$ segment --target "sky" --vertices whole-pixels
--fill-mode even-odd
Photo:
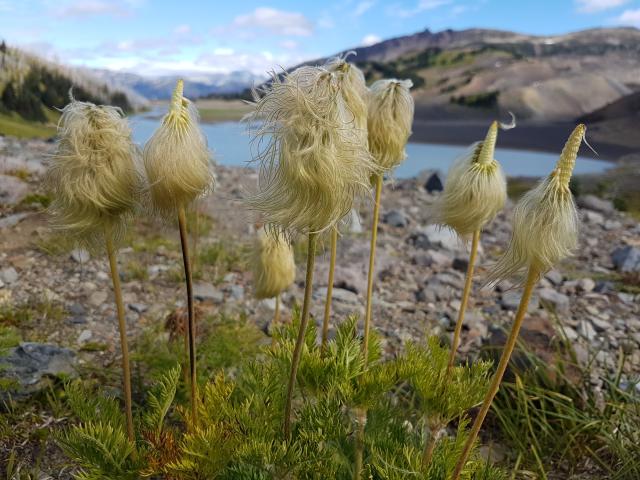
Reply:
[[[422,31],[427,28],[432,31],[478,27],[502,29],[537,35],[551,35],[595,27],[634,26],[640,28],[640,0],[474,0],[313,0],[309,1],[231,0],[0,0],[0,35],[8,44],[25,48],[47,58],[74,65],[125,71],[151,76],[170,74],[226,73],[239,70],[262,74],[279,67],[288,67],[306,60],[327,56],[351,48],[375,43],[381,40]]]

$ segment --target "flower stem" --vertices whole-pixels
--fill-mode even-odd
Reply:
[[[365,428],[367,417],[367,413],[365,409],[357,408],[356,411],[356,427],[355,446],[354,471],[353,480],[361,480],[363,465]]]
[[[286,440],[290,439],[291,433],[291,417],[293,394],[296,381],[296,377],[304,343],[306,330],[308,324],[313,282],[313,274],[315,259],[317,240],[317,233],[309,233],[308,238],[308,246],[305,287],[303,305],[298,334],[293,354],[289,382],[288,382],[286,402],[284,414],[283,432]]]
[[[422,458],[422,464],[423,468],[427,469],[431,462],[438,438],[439,438],[442,427],[438,426],[437,428],[428,428],[429,436],[428,440],[426,442]]]
[[[335,267],[337,252],[337,247],[338,231],[335,226],[331,233],[331,244],[330,263],[328,281],[327,292],[326,296],[324,314],[322,331],[321,350],[324,351],[328,340],[328,336],[329,324],[331,309],[332,295],[334,280]]]
[[[382,186],[382,174],[375,175],[375,201],[373,215],[371,238],[369,264],[367,290],[366,304],[364,328],[363,349],[363,355],[366,369],[368,361],[368,348],[369,334],[372,312],[372,300],[374,273],[374,265],[376,250],[376,246],[378,225]]]
[[[196,330],[194,314],[192,275],[189,251],[189,243],[187,230],[185,209],[183,206],[178,209],[178,219],[182,250],[187,294],[188,322],[187,326],[190,374],[191,400],[191,409],[193,426],[197,425],[197,389],[196,366]]]
[[[119,327],[120,340],[122,355],[123,380],[126,417],[127,433],[129,441],[134,442],[135,438],[134,433],[132,411],[132,399],[131,380],[130,365],[128,347],[126,329],[125,313],[119,276],[116,258],[116,251],[114,245],[111,231],[107,228],[105,232],[106,248],[109,261],[116,305]]]
[[[474,270],[478,247],[480,236],[480,230],[476,230],[473,234],[471,249],[461,303],[454,332],[447,370],[447,378],[454,364],[457,351],[459,345],[461,332],[473,281]]]
[[[523,292],[513,325],[505,345],[496,371],[489,389],[483,401],[480,411],[476,417],[468,438],[454,470],[451,480],[459,480],[460,476],[476,440],[484,420],[491,406],[493,400],[499,389],[502,378],[506,370],[517,341],[518,336],[531,296],[539,275],[537,269],[530,267],[528,273]]]

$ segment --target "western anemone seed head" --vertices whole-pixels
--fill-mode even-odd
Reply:
[[[384,170],[389,170],[400,164],[406,156],[405,147],[410,134],[414,112],[414,102],[409,91],[413,83],[409,80],[384,79],[374,82],[370,88],[368,111],[368,130],[369,148],[377,164]]]
[[[581,123],[575,128],[565,145],[555,169],[533,189],[524,195],[515,207],[512,238],[507,250],[488,277],[492,283],[517,274],[522,278],[526,269],[530,268],[541,274],[546,273],[557,262],[570,255],[577,245],[578,233],[578,215],[569,184],[579,148],[585,136],[586,127]]]
[[[162,123],[145,146],[143,155],[145,168],[148,178],[152,209],[165,217],[173,217],[178,209],[187,205],[213,188],[213,178],[210,166],[210,156],[205,137],[199,128],[197,111],[194,105],[183,96],[183,80],[178,80],[171,102],[169,111],[163,119]]]
[[[263,227],[258,231],[258,236],[253,253],[252,264],[254,276],[254,289],[256,298],[260,299],[277,297],[295,281],[295,266],[293,248],[279,232],[267,232]]]
[[[138,151],[132,142],[130,128],[120,108],[108,106],[97,106],[91,103],[72,100],[63,108],[58,130],[59,140],[56,152],[49,161],[46,177],[46,182],[53,195],[53,199],[50,210],[53,215],[53,226],[65,231],[81,243],[90,246],[101,237],[106,227],[117,237],[122,232],[126,217],[133,212],[140,192],[140,178],[136,166]]]
[[[255,111],[245,118],[256,125],[253,133],[258,142],[257,159],[260,163],[260,177],[259,192],[247,202],[273,229],[286,230],[290,234],[305,234],[324,231],[334,225],[351,210],[355,197],[367,194],[370,174],[376,167],[352,120],[353,116],[340,92],[338,79],[334,73],[319,67],[302,67],[280,79],[275,77],[262,92],[254,92]]]
[[[499,164],[494,157],[495,147],[498,131],[498,122],[494,121],[491,125],[484,141],[474,143],[466,153],[455,161],[447,176],[443,193],[436,206],[436,221],[452,228],[461,236],[466,236],[479,230],[497,214],[503,208],[506,198],[506,182],[504,174]]]
[[[354,65],[346,61],[347,56],[353,52],[349,52],[343,56],[339,56],[331,59],[326,63],[325,68],[330,71],[335,73],[338,79],[341,93],[348,108],[353,116],[355,127],[363,132],[366,137],[367,129],[367,110],[368,90],[366,86],[364,75],[360,69]]]

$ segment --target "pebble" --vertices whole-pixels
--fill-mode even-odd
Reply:
[[[217,304],[224,302],[224,293],[221,291],[216,289],[212,284],[208,283],[199,282],[194,284],[193,289],[193,295],[196,300],[205,301],[211,301]]]
[[[71,251],[70,256],[75,262],[80,263],[85,263],[89,261],[90,257],[90,255],[88,251],[84,249],[75,249]]]
[[[80,334],[77,339],[77,343],[79,344],[83,344],[87,342],[92,338],[93,334],[92,330],[84,329]]]
[[[107,292],[103,290],[99,290],[92,293],[89,297],[89,303],[95,307],[99,306],[105,303],[108,297],[108,293]]]
[[[509,310],[517,310],[523,294],[519,291],[514,290],[510,290],[503,293],[501,299],[501,305],[504,309]],[[538,309],[539,305],[539,301],[537,295],[533,294],[529,303],[528,312],[532,312]]]
[[[0,280],[1,280],[6,284],[11,284],[16,283],[19,277],[17,271],[12,267],[7,267],[9,268],[5,268],[0,271]]]
[[[591,323],[587,320],[580,320],[578,327],[578,331],[580,335],[589,341],[595,340],[597,333],[594,328]]]
[[[547,288],[539,289],[537,293],[541,301],[552,305],[554,311],[559,314],[565,315],[569,313],[570,307],[570,302],[569,297],[553,289]]]
[[[400,228],[406,228],[409,222],[406,216],[402,211],[396,210],[391,210],[383,215],[383,223],[387,224],[393,227]]]
[[[140,314],[145,312],[148,310],[148,306],[142,303],[128,303],[128,308],[133,311]]]
[[[628,245],[614,250],[611,256],[612,261],[615,267],[622,272],[640,272],[640,248]]]

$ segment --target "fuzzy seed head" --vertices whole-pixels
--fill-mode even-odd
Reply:
[[[497,122],[493,122],[484,141],[473,144],[465,154],[456,160],[450,169],[446,179],[443,193],[436,204],[435,213],[436,222],[449,226],[453,229],[462,237],[466,237],[474,232],[482,229],[485,224],[492,220],[503,207],[506,200],[506,180],[501,167],[494,157],[498,128]]]
[[[254,291],[256,299],[272,298],[278,296],[288,288],[295,281],[295,266],[293,249],[284,236],[276,231],[267,231],[262,227],[258,233],[253,252],[252,263],[254,278]]]
[[[59,140],[56,152],[49,161],[46,176],[46,183],[52,193],[53,199],[50,210],[53,216],[53,226],[65,232],[87,247],[94,247],[103,237],[103,233],[107,228],[118,238],[123,232],[126,219],[133,213],[140,191],[140,176],[135,165],[139,154],[131,139],[131,130],[119,107],[97,106],[91,103],[72,100],[63,110],[58,129]]]
[[[287,232],[291,235],[323,231],[332,227],[351,210],[355,198],[368,194],[369,175],[377,169],[363,141],[363,137],[354,126],[353,113],[340,93],[340,85],[335,73],[319,67],[302,67],[280,79],[275,76],[270,85],[260,92],[254,92],[255,111],[246,118],[253,127],[254,145],[259,150],[255,156],[260,165],[259,192],[247,202],[250,207],[260,213],[262,217],[272,228]]]
[[[378,165],[386,171],[390,170],[400,164],[406,157],[405,148],[407,141],[410,136],[414,112],[414,102],[409,91],[413,83],[409,80],[384,79],[374,82],[370,88],[368,118],[368,128],[369,148]]]
[[[346,56],[336,57],[328,61],[324,68],[335,73],[339,84],[340,91],[347,106],[353,117],[354,126],[361,131],[366,136],[367,130],[368,94],[368,90],[366,86],[364,75],[360,69],[354,65],[346,61]]]
[[[145,146],[143,155],[145,168],[149,183],[149,201],[152,211],[168,218],[174,218],[179,207],[184,207],[213,188],[213,177],[210,165],[210,155],[205,138],[198,125],[198,114],[194,105],[183,96],[183,81],[179,80],[173,93],[169,111],[163,119],[162,123]]]
[[[579,219],[569,184],[580,144],[583,141],[586,129],[585,125],[578,125],[569,138],[564,148],[554,171],[534,188],[523,196],[516,206],[514,213],[513,230],[511,241],[506,252],[489,275],[489,281],[494,283],[516,274],[522,282],[527,269],[531,268],[542,275],[564,258],[572,254],[578,243],[578,231]]]

